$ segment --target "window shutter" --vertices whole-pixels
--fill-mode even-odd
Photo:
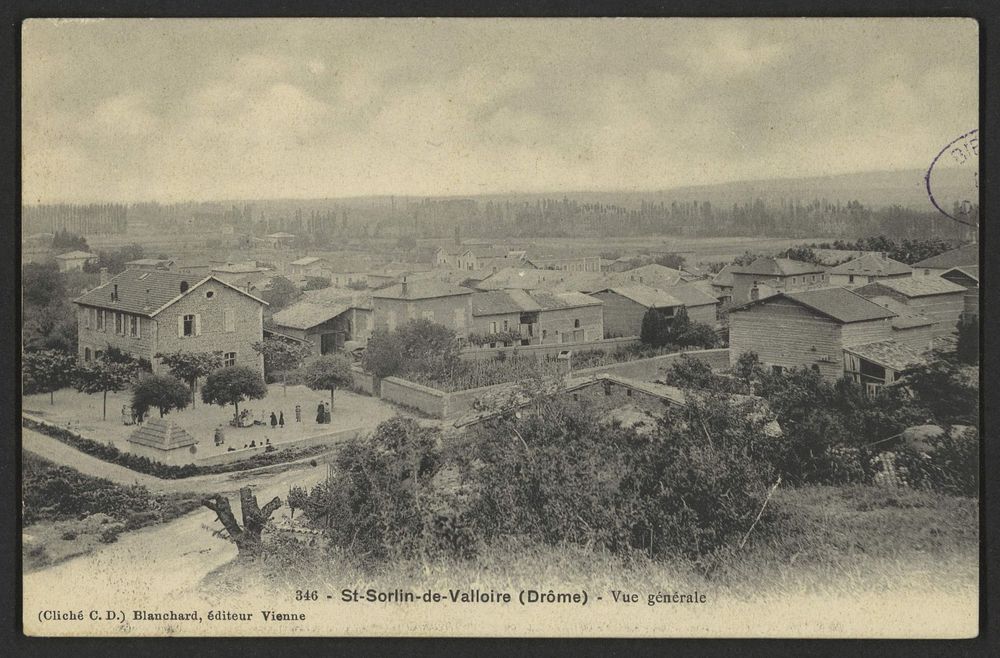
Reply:
[[[232,311],[227,308],[224,312],[224,324],[226,332],[235,332],[235,327],[234,316]]]
[[[184,335],[184,316],[180,314],[177,318],[178,322],[177,328],[178,332],[178,337],[183,339]]]
[[[136,334],[137,338],[141,338],[141,331],[142,321],[141,317],[136,316],[136,320],[137,330]]]
[[[194,335],[197,336],[201,335],[201,318],[200,314],[195,314],[195,328]]]

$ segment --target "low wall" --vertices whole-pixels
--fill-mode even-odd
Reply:
[[[646,381],[652,381],[663,376],[665,371],[684,355],[704,361],[714,370],[720,370],[729,367],[729,348],[718,348],[707,350],[693,350],[668,354],[642,359],[581,369],[572,371],[572,377],[582,377],[606,373]]]
[[[571,350],[576,353],[600,350],[610,351],[640,342],[638,337],[626,337],[589,341],[533,345],[490,348],[470,348],[462,351],[460,357],[465,360],[478,360],[495,358],[501,353],[505,353],[509,356],[515,355],[531,355],[537,358],[554,357],[564,350]]]
[[[352,365],[351,368],[354,386],[357,390],[371,396],[376,395],[376,385],[374,376],[364,371],[360,366]]]
[[[363,430],[360,427],[298,439],[273,444],[277,451],[292,448],[303,448],[349,440],[355,438],[361,434]],[[212,466],[237,462],[265,453],[267,448],[266,444],[251,448],[247,448],[226,452],[193,461],[198,466]]]
[[[380,392],[379,397],[384,400],[418,410],[429,416],[436,418],[444,418],[446,411],[448,393],[396,377],[387,377],[380,380]]]
[[[502,389],[512,387],[510,383],[499,384],[453,392],[447,394],[444,418],[452,418],[460,416],[470,411],[475,401],[484,396]]]

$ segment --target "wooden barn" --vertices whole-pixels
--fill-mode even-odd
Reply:
[[[967,266],[959,268],[953,268],[942,274],[941,278],[965,287],[964,303],[961,319],[966,322],[977,322],[979,317],[979,266]]]
[[[678,309],[684,305],[681,300],[663,290],[639,284],[604,289],[591,295],[604,303],[604,332],[606,337],[616,337],[639,336],[641,332],[642,320],[648,310],[655,309],[668,318],[672,318]]]
[[[844,348],[892,338],[892,321],[896,313],[845,288],[823,288],[819,289],[782,293],[752,301],[730,309],[730,359],[733,364],[744,352],[756,352],[762,363],[778,372],[787,369],[804,367],[819,371],[827,380],[834,381],[844,375]]]

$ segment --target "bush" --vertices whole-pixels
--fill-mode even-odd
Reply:
[[[951,427],[940,435],[927,439],[931,449],[925,454],[908,445],[898,450],[895,457],[897,468],[905,467],[907,483],[914,487],[930,489],[953,495],[976,497],[979,492],[979,436],[976,428],[966,428],[962,429]]]
[[[119,533],[119,528],[116,526],[111,526],[104,529],[99,533],[98,540],[103,543],[113,543],[117,541]]]

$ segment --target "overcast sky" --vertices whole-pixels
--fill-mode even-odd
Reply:
[[[23,29],[23,118],[24,196],[25,202],[179,200],[356,196],[369,194],[452,195],[516,191],[633,190],[774,177],[792,177],[887,169],[924,168],[949,141],[978,126],[978,32],[974,21],[949,19],[775,20],[342,20],[262,20],[30,21]]]

